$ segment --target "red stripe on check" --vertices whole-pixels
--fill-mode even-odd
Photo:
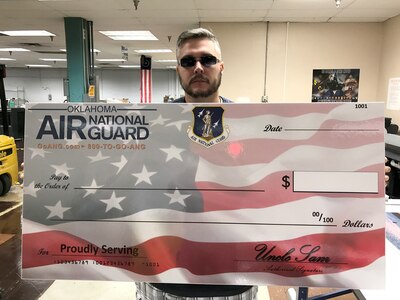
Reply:
[[[272,273],[287,277],[302,277],[321,274],[338,273],[343,271],[365,267],[384,255],[384,228],[371,231],[347,234],[316,234],[283,241],[236,242],[195,242],[172,236],[162,236],[154,238],[136,246],[138,250],[138,257],[130,256],[83,253],[70,256],[74,253],[60,253],[60,245],[65,244],[71,247],[85,247],[90,248],[91,243],[78,237],[58,231],[50,231],[23,235],[23,268],[29,268],[54,264],[58,261],[78,261],[82,260],[101,261],[107,266],[107,262],[115,263],[114,267],[125,269],[138,274],[147,275],[155,275],[174,268],[184,268],[197,275],[206,275],[236,272],[257,272]],[[39,255],[41,249],[46,249],[48,255]]]

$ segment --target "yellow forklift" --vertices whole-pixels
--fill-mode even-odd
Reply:
[[[6,76],[5,65],[0,64],[0,89],[1,111],[1,115],[4,135],[0,135],[0,196],[5,195],[10,189],[12,185],[18,183],[18,164],[17,151],[15,141],[13,137],[9,137],[9,129],[8,122],[7,105],[5,95],[4,81],[3,80]]]
[[[0,135],[0,196],[5,195],[10,189],[12,185],[18,183],[18,164],[16,144],[15,143],[14,138],[4,135]]]

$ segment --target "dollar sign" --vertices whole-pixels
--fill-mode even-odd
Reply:
[[[282,177],[283,184],[282,185],[286,190],[290,185],[290,180],[289,182],[290,177],[287,175],[286,175]]]

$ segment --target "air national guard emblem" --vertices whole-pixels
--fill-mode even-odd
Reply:
[[[193,125],[189,127],[187,132],[189,137],[192,141],[201,145],[208,148],[222,142],[226,140],[229,134],[229,130],[228,126],[224,126],[223,121],[223,117],[224,109],[221,107],[206,107],[203,106],[199,107],[195,107],[192,111],[194,120]]]

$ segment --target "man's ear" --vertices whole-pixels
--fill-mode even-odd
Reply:
[[[224,64],[222,61],[220,64],[220,70],[222,74],[224,69]]]

